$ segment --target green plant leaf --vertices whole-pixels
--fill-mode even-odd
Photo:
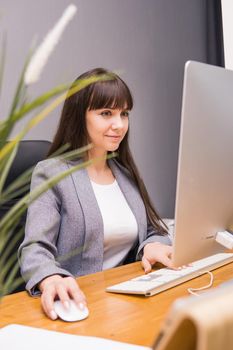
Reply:
[[[32,51],[30,51],[26,59],[16,90],[10,110],[7,120],[5,120],[5,125],[3,129],[2,131],[1,129],[0,142],[0,148],[4,145],[12,130],[14,125],[14,121],[12,119],[15,112],[19,104],[21,96],[25,93],[24,79],[24,75],[27,67],[30,61],[31,55],[32,55]]]
[[[42,121],[59,105],[67,98],[71,96],[85,87],[95,82],[100,81],[111,79],[111,74],[104,74],[100,76],[95,76],[77,81],[67,94],[63,94],[58,97],[47,106],[39,113],[30,120],[25,126],[21,132],[17,134],[11,142],[11,143],[6,144],[5,136],[9,134],[9,125],[7,124],[5,129],[1,132],[0,137],[0,144],[1,146],[1,139],[3,140],[3,144],[2,148],[0,147],[0,167],[1,165],[1,161],[12,151],[14,147],[31,129],[37,125]],[[15,124],[11,119],[10,124]]]
[[[0,232],[3,227],[10,229],[9,228],[11,223],[14,218],[18,218],[22,213],[22,209],[24,211],[30,203],[36,199],[43,193],[55,185],[64,178],[72,173],[90,165],[101,160],[103,160],[102,156],[101,158],[98,158],[86,161],[71,168],[59,174],[52,177],[46,181],[43,182],[43,184],[34,189],[31,193],[23,197],[10,211],[4,216],[0,222]],[[107,155],[107,159],[109,159],[115,156],[115,153],[110,153],[112,154]]]
[[[1,205],[5,203],[11,199],[16,197],[23,193],[28,189],[29,189],[31,176],[34,166],[28,169],[23,173],[4,190],[1,195],[0,202]],[[52,158],[59,157],[59,154],[63,160],[69,160],[79,156],[83,153],[92,148],[91,144],[88,145],[84,147],[79,148],[78,150],[74,150],[64,153],[64,151],[70,146],[67,144],[59,148],[56,152],[52,154],[49,158]]]
[[[43,105],[47,102],[52,98],[63,93],[69,89],[70,84],[65,84],[61,85],[56,87],[57,88],[52,89],[38,97],[31,102],[23,104],[20,108],[16,110],[11,119],[15,122],[20,120],[23,117],[30,112]]]
[[[18,149],[18,144],[16,144],[9,157],[6,161],[5,165],[0,173],[0,195],[2,192],[2,190],[6,180],[8,174],[14,160]]]

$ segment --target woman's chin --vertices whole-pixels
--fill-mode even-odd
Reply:
[[[118,143],[117,145],[113,145],[109,147],[108,147],[107,151],[109,152],[113,152],[117,150],[119,147]]]

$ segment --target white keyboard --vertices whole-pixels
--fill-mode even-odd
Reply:
[[[163,268],[148,274],[144,274],[140,276],[124,282],[111,286],[107,287],[106,291],[111,292],[117,293],[136,294],[142,294],[146,296],[152,296],[177,285],[194,278],[208,271],[213,270],[219,267],[229,263],[233,261],[233,253],[219,253],[200,260],[196,261],[189,266],[180,270],[174,270],[167,268]]]

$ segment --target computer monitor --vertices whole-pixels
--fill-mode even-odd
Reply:
[[[233,71],[193,61],[188,61],[185,66],[180,136],[175,212],[174,245],[173,262],[174,266],[180,266],[213,254],[224,251],[224,247],[215,241],[216,233],[228,229],[233,223]]]

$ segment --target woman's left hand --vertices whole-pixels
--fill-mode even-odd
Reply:
[[[152,266],[157,262],[161,263],[166,266],[170,268],[172,268],[172,263],[171,259],[172,251],[172,246],[165,245],[158,242],[153,242],[155,243],[149,243],[144,246],[144,253],[142,259],[142,266],[144,269],[145,273],[149,273],[152,269]]]

